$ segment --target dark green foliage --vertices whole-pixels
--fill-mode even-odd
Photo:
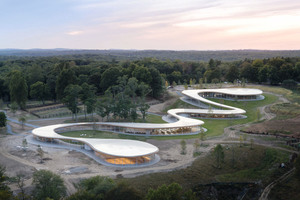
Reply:
[[[5,169],[4,167],[0,165],[0,200],[8,200],[13,199],[12,192],[11,192],[9,187],[7,186],[7,182],[8,178],[5,174]]]
[[[26,81],[24,77],[20,71],[13,71],[10,76],[9,85],[10,97],[12,102],[14,102],[14,101],[18,104],[21,109],[23,109],[25,108],[28,94],[28,87]]]
[[[294,165],[296,169],[295,174],[295,176],[298,180],[300,183],[300,156],[298,156],[298,157],[295,161]]]
[[[224,161],[224,151],[222,145],[218,144],[214,149],[213,155],[214,155],[217,167],[217,168],[221,168],[221,163],[225,162]]]
[[[0,127],[5,127],[6,126],[6,122],[7,120],[6,116],[4,112],[0,112]]]
[[[49,94],[49,89],[47,85],[44,83],[39,81],[35,83],[30,86],[30,95],[31,97],[42,101],[43,105],[44,104],[44,100],[47,99],[47,98]]]
[[[97,176],[87,179],[84,180],[80,182],[79,186],[81,191],[86,191],[90,194],[93,195],[99,199],[104,199],[104,196],[117,185],[115,183],[111,178],[106,177]]]
[[[155,190],[151,188],[149,190],[146,196],[146,200],[183,200],[181,199],[191,200],[196,199],[196,196],[190,191],[184,193],[181,186],[177,183],[173,183],[169,185],[168,186],[164,184]]]
[[[132,84],[135,88],[131,89],[138,96],[151,96],[155,98],[160,98],[164,90],[165,81],[179,85],[183,83],[189,84],[191,80],[202,81],[202,88],[204,83],[217,83],[227,81],[232,82],[237,79],[249,82],[270,83],[276,85],[282,84],[284,80],[291,79],[300,82],[300,58],[285,58],[281,55],[295,55],[296,52],[289,53],[280,51],[276,55],[281,57],[268,58],[276,52],[256,51],[235,51],[213,52],[200,52],[206,54],[203,58],[198,52],[143,51],[110,51],[122,55],[127,54],[154,56],[158,58],[164,58],[161,54],[170,56],[176,54],[176,59],[185,58],[183,57],[192,59],[197,54],[198,56],[196,60],[203,60],[204,57],[206,62],[200,62],[181,60],[159,60],[155,58],[146,58],[132,59],[131,55],[129,60],[118,62],[120,57],[116,56],[88,55],[81,55],[54,57],[32,58],[22,58],[0,57],[1,61],[0,76],[0,97],[5,102],[10,100],[11,102],[16,101],[21,108],[24,108],[26,102],[28,90],[27,85],[32,86],[29,91],[32,98],[40,99],[42,101],[47,99],[56,100],[62,100],[64,97],[64,91],[67,86],[71,84],[80,86],[85,83],[95,87],[98,93],[104,94],[107,89],[120,85],[119,79],[126,75],[128,83],[132,80]],[[235,58],[243,58],[242,61],[225,62],[224,56],[229,57],[231,61]],[[92,110],[93,100],[86,103],[86,110]],[[263,59],[262,52],[267,58],[263,60],[253,58],[259,58]],[[132,94],[126,93],[133,100]],[[245,59],[247,55],[251,55],[249,59]],[[49,91],[49,95],[45,95],[45,91]],[[87,108],[88,103],[91,109]],[[38,81],[39,85],[35,85]]]
[[[66,194],[66,188],[64,184],[63,180],[60,176],[55,174],[50,171],[44,170],[38,170],[40,171],[36,171],[33,175],[33,183],[34,187],[33,194],[36,199],[45,199],[48,197],[54,200],[58,200],[65,196]]]
[[[120,78],[121,73],[121,69],[116,67],[112,67],[104,71],[104,72],[101,76],[100,88],[101,88],[104,93],[110,86],[111,86],[115,85],[117,82],[119,76]]]
[[[287,79],[289,80],[284,80],[282,83],[282,87],[289,89],[297,89],[297,85],[299,84],[295,81],[291,79]]]
[[[77,114],[79,110],[78,104],[79,106],[79,100],[80,94],[82,90],[81,86],[69,84],[65,89],[64,94],[64,98],[62,100],[63,102],[67,107],[75,116],[77,122]]]
[[[72,84],[76,84],[76,77],[74,71],[71,69],[63,69],[60,73],[58,77],[57,76],[56,85],[56,89],[57,99],[63,99],[64,95],[65,88],[69,85]]]
[[[116,186],[106,194],[104,199],[107,200],[141,200],[143,199],[140,193],[139,193],[134,189],[127,184],[125,183],[120,183]]]

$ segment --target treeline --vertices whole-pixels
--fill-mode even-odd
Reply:
[[[146,58],[154,58],[165,61],[169,59],[170,60],[195,61],[197,62],[202,61],[208,62],[211,59],[217,59],[223,61],[232,61],[248,59],[261,59],[277,57],[300,57],[300,50],[229,50],[207,51],[183,51],[161,50],[90,50],[84,49],[80,50],[70,49],[31,49],[27,50],[17,49],[0,49],[0,61],[2,56],[13,56],[36,57],[40,56],[44,57],[55,56],[64,57],[68,57],[68,59],[86,58],[92,58],[96,60],[105,60],[114,58],[115,59],[124,61],[125,60],[134,60]]]
[[[69,85],[77,85],[86,89],[95,91],[95,94],[104,94],[108,89],[115,99],[117,91],[123,91],[125,82],[135,85],[135,93],[137,97],[144,98],[146,95],[155,98],[159,98],[163,92],[167,82],[169,85],[184,84],[195,84],[229,82],[241,81],[276,85],[281,84],[286,80],[300,82],[300,58],[283,58],[279,57],[267,59],[257,59],[253,60],[247,59],[241,61],[227,62],[211,59],[207,62],[186,62],[178,60],[174,61],[163,61],[152,58],[146,58],[141,60],[129,61],[119,61],[115,60],[107,61],[100,61],[92,59],[77,59],[69,60],[65,58],[47,57],[43,58],[29,58],[8,59],[0,62],[0,97],[5,101],[14,101],[22,108],[24,109],[27,98],[32,99],[63,101],[67,93],[72,93],[76,91],[65,91]],[[125,94],[132,99],[137,99],[131,94]],[[116,87],[123,87],[123,89],[116,89]]]
[[[179,184],[175,183],[168,185],[163,185],[155,189],[149,188],[148,192],[144,194],[132,187],[126,182],[117,182],[108,177],[97,176],[82,180],[76,185],[77,191],[73,194],[67,197],[67,189],[62,178],[58,175],[48,170],[40,170],[33,173],[32,190],[31,192],[25,188],[25,175],[20,173],[15,177],[9,177],[5,175],[5,168],[0,165],[0,199],[7,200],[51,200],[63,200],[61,199],[70,200],[163,200],[167,199],[178,200],[184,199],[185,200],[192,200],[197,199],[195,194],[191,190],[185,191],[183,189]],[[19,189],[15,196],[8,186],[9,183],[15,183]]]

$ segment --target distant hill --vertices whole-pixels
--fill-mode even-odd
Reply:
[[[119,60],[133,60],[140,59],[148,57],[152,57],[161,60],[168,60],[166,59],[174,60],[178,59],[184,61],[207,61],[212,58],[223,61],[231,61],[249,59],[255,59],[259,58],[261,59],[275,57],[300,57],[300,50],[282,50],[278,51],[264,50],[237,50],[203,51],[182,51],[160,50],[89,50],[59,49],[32,49],[28,50],[14,49],[0,49],[0,56],[7,56],[30,57],[38,57],[59,56],[86,57],[101,58],[109,56],[115,58]]]

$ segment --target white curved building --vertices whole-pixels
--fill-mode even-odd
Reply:
[[[158,160],[157,156],[158,148],[148,143],[133,140],[105,139],[75,138],[63,136],[58,133],[79,130],[97,130],[115,132],[125,134],[144,136],[175,135],[197,134],[200,132],[201,126],[204,122],[200,120],[190,118],[190,117],[217,118],[238,118],[247,112],[242,109],[233,107],[211,101],[205,98],[219,98],[233,100],[263,100],[262,91],[257,89],[237,88],[230,88],[228,89],[213,89],[191,90],[186,90],[181,93],[184,95],[184,100],[205,109],[173,109],[168,111],[169,116],[177,120],[176,122],[163,124],[143,123],[130,123],[110,122],[88,123],[62,124],[43,127],[34,129],[32,132],[35,138],[42,141],[52,142],[58,139],[81,142],[85,149],[92,150],[107,163],[115,165],[141,165],[154,163]]]

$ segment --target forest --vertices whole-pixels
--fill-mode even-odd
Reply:
[[[174,61],[168,60],[164,61],[153,58],[146,58],[134,60],[122,60],[110,59],[98,60],[91,57],[71,57],[67,56],[53,57],[10,57],[2,56],[0,63],[0,98],[5,102],[14,102],[21,108],[25,108],[27,99],[39,100],[43,102],[46,100],[58,101],[64,103],[73,113],[77,113],[79,99],[91,113],[94,109],[93,106],[96,102],[95,98],[100,95],[106,97],[108,103],[115,102],[115,106],[132,104],[141,107],[145,106],[145,97],[160,98],[167,86],[172,85],[191,85],[198,84],[198,88],[203,88],[205,83],[226,84],[226,82],[241,83],[250,83],[280,85],[293,89],[300,80],[300,58],[278,57],[263,59],[246,59],[237,61],[227,62],[219,60],[211,59],[207,62],[199,62],[175,60]],[[138,109],[135,106],[129,107],[126,112],[118,116],[120,118],[127,118],[130,114],[132,109]],[[105,111],[105,105],[102,105],[101,113]],[[118,108],[120,113],[123,108]]]

